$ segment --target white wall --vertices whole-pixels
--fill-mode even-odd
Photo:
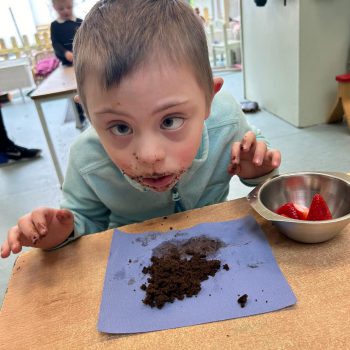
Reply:
[[[10,12],[8,8],[11,8],[15,21],[17,24],[19,31],[21,35],[26,34],[30,37],[33,36],[33,42],[34,40],[34,34],[36,30],[35,25],[32,16],[27,15],[31,13],[31,9],[29,5],[28,0],[0,0],[0,37],[4,39],[7,46],[11,47],[10,37],[13,36],[16,38],[18,45],[21,45],[20,37],[17,32],[16,27]]]
[[[299,126],[306,126],[325,122],[336,98],[337,84],[335,80],[335,75],[346,73],[346,67],[348,52],[350,45],[350,0],[310,0],[301,2],[300,23],[301,27],[300,48],[300,97]]]
[[[8,7],[12,7],[11,8],[20,32],[22,36],[25,34],[29,37],[30,43],[35,44],[34,34],[36,33],[36,26],[50,24],[57,16],[52,6],[52,0],[0,0],[0,38],[4,39],[7,46],[11,48],[11,43],[10,39],[12,36],[16,37],[18,44],[22,45]],[[97,0],[74,0],[74,11],[75,15],[83,19],[87,13]]]
[[[242,0],[242,12],[245,92],[246,98],[257,101],[264,108],[296,126],[303,127],[326,122],[327,116],[335,99],[337,86],[334,79],[335,75],[345,72],[348,51],[350,44],[350,0],[287,0],[287,6],[283,6],[283,0],[268,0],[265,7],[257,7],[253,0],[249,1]]]
[[[30,4],[32,11],[32,15],[37,26],[41,25],[45,25],[49,24],[52,20],[54,20],[56,16],[52,6],[52,1],[50,0],[28,0]]]

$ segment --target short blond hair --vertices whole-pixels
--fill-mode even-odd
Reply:
[[[213,97],[213,78],[209,61],[206,37],[203,26],[200,22],[190,6],[180,0],[105,0],[97,2],[86,17],[75,36],[73,48],[74,56],[74,63],[79,93],[82,103],[86,108],[86,101],[84,91],[85,77],[92,74],[96,77],[101,87],[105,89],[118,85],[124,77],[133,72],[146,60],[155,57],[171,61],[176,64],[189,64],[199,84],[203,89],[208,105]]]

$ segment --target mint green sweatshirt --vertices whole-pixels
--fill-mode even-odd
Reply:
[[[83,132],[71,148],[67,172],[63,186],[63,199],[60,207],[70,209],[75,215],[75,232],[69,241],[85,234],[89,234],[132,223],[139,222],[152,218],[169,215],[180,210],[187,210],[225,201],[229,191],[229,184],[231,177],[227,171],[231,156],[231,144],[235,141],[240,141],[248,130],[253,130],[259,139],[265,140],[258,130],[250,126],[242,112],[240,107],[230,94],[221,91],[214,97],[210,117],[206,120],[202,136],[201,145],[191,167],[182,176],[173,190],[159,193],[144,188],[134,181],[124,175],[120,169],[113,164],[103,148],[95,131],[92,127]],[[249,180],[251,185],[257,185],[263,178]]]

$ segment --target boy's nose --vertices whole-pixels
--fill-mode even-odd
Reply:
[[[154,164],[160,162],[165,159],[166,153],[163,148],[159,145],[151,142],[146,143],[148,144],[141,145],[138,149],[136,153],[136,159],[140,162],[146,164]]]

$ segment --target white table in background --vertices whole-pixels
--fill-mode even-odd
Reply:
[[[28,58],[22,58],[10,60],[0,61],[0,90],[7,91],[19,89],[23,98],[24,98],[22,90],[24,88],[29,88],[34,86],[35,84],[32,73],[31,68],[30,62]]]
[[[77,87],[75,75],[73,67],[60,66],[52,73],[32,92],[30,96],[34,101],[46,139],[49,149],[60,184],[62,186],[64,177],[58,160],[43,111],[42,103],[63,98],[68,99],[73,103],[73,98],[77,91]],[[75,106],[72,109],[76,115],[75,120],[79,120]]]

